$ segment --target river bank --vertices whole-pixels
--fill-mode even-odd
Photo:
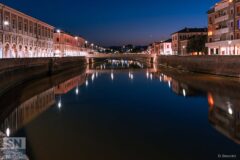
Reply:
[[[28,81],[40,78],[42,77],[55,75],[62,72],[70,70],[75,68],[79,70],[84,69],[86,66],[86,58],[84,57],[67,57],[63,58],[33,58],[11,59],[4,59],[0,60],[0,82],[1,80],[0,86],[1,90],[0,94],[10,89],[10,88]]]
[[[240,77],[240,56],[158,56],[157,59],[157,63],[161,65],[187,71],[193,72],[210,74],[222,76],[239,77]]]

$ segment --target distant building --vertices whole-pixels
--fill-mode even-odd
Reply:
[[[173,55],[172,48],[172,39],[167,39],[169,40],[163,41],[160,43],[160,50],[159,54],[162,55]]]
[[[150,45],[148,49],[150,53],[150,54],[165,55],[172,55],[172,41],[170,38],[169,40],[157,42],[155,42]]]
[[[188,41],[194,36],[203,35],[207,35],[207,28],[185,28],[172,34],[172,50],[174,55],[185,55],[189,53],[187,53],[187,49]]]
[[[82,37],[76,36],[74,36],[70,34],[63,31],[57,30],[54,33],[54,52],[55,56],[59,57],[72,56],[82,56],[86,54],[85,49],[85,41]]]
[[[14,9],[0,3],[0,58],[11,58],[34,57],[49,57],[53,56],[53,35],[54,27],[48,24],[27,15]]]
[[[208,12],[208,42],[206,45],[208,48],[208,54],[211,55],[240,55],[240,1],[238,0],[221,0],[220,2],[215,4],[215,6],[211,8]]]

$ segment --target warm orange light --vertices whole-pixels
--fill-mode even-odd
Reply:
[[[214,106],[214,101],[213,97],[211,93],[208,93],[208,102],[210,107],[213,108]]]
[[[210,30],[208,33],[208,36],[212,36],[213,34],[212,30],[211,32]]]

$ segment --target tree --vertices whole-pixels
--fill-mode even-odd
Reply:
[[[207,49],[205,46],[205,44],[207,41],[207,36],[205,35],[196,35],[198,36],[193,36],[193,37],[189,39],[187,46],[187,52],[190,53],[197,52],[198,56],[200,52],[205,53],[206,53]]]

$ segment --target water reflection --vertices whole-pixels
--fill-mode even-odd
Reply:
[[[198,75],[196,78],[196,74],[182,72],[174,71],[173,70],[169,72],[164,69],[166,71],[161,71],[154,73],[156,79],[160,79],[160,82],[166,83],[168,86],[175,94],[186,97],[197,96],[206,96],[208,101],[209,107],[209,121],[212,126],[220,133],[224,135],[238,144],[240,144],[240,102],[239,104],[240,93],[237,89],[240,89],[240,83],[238,80],[228,79],[221,77],[217,77],[205,75]]]
[[[240,117],[239,102],[239,98],[237,99],[230,98],[227,96],[223,96],[216,93],[210,93],[208,94],[209,108],[209,120],[215,129],[230,139],[239,144],[240,144]]]
[[[144,82],[144,84],[161,85],[165,87],[167,91],[171,90],[174,94],[171,94],[186,101],[193,97],[205,97],[208,103],[208,116],[209,124],[221,134],[240,145],[240,105],[238,101],[240,97],[240,84],[239,80],[211,76],[205,75],[195,74],[160,68],[157,71],[156,66],[141,63],[137,61],[117,60],[109,60],[99,63],[97,63],[86,68],[83,73],[68,77],[63,80],[53,83],[53,79],[43,83],[39,82],[34,85],[29,85],[21,92],[24,93],[24,99],[16,103],[9,101],[9,104],[4,103],[6,107],[8,106],[14,106],[12,110],[7,110],[5,114],[1,114],[1,131],[5,132],[8,136],[14,135],[19,129],[24,128],[27,124],[50,108],[55,107],[57,111],[63,113],[64,109],[68,107],[66,101],[70,101],[64,95],[68,95],[79,98],[84,92],[83,88],[87,91],[91,90],[98,80],[102,80],[102,83],[107,83],[100,78],[104,77],[115,85],[115,81],[126,79],[129,84],[123,84],[126,85],[135,85],[140,81]],[[159,97],[155,94],[154,87],[152,91],[157,101]],[[43,87],[47,82],[51,84],[47,87]],[[143,88],[146,86],[141,86],[138,84],[136,88]],[[134,103],[128,102],[132,105],[137,105],[135,100]],[[3,98],[1,97],[0,104],[3,104]],[[168,125],[168,123],[164,121],[164,125]],[[30,93],[34,90],[37,93]],[[101,98],[97,99],[102,103]],[[117,74],[121,73],[122,77]],[[122,100],[120,96],[119,101]],[[175,112],[173,109],[171,112]]]
[[[86,79],[86,73],[81,74],[81,75],[74,77],[48,89],[41,92],[29,98],[23,102],[19,105],[17,105],[13,111],[6,117],[8,118],[4,118],[1,124],[1,131],[5,131],[6,136],[10,136],[30,122],[37,117],[42,113],[48,109],[56,104],[56,105],[59,109],[63,107],[63,103],[62,96],[60,95],[66,94],[73,89],[76,88],[76,94],[78,95],[79,91],[78,87],[84,84]],[[34,86],[37,87],[41,88],[41,86]]]
[[[101,64],[95,64],[94,68],[85,70],[81,75],[79,75],[71,78],[56,85],[52,85],[51,87],[46,90],[40,92],[31,96],[24,101],[17,105],[12,104],[10,100],[8,106],[12,105],[14,106],[14,110],[10,112],[7,117],[2,117],[1,125],[1,131],[5,131],[6,136],[11,136],[20,129],[37,117],[42,113],[51,107],[56,106],[60,109],[63,107],[64,100],[62,97],[62,95],[66,94],[72,90],[75,90],[75,94],[78,95],[79,93],[79,88],[85,84],[86,87],[88,87],[90,78],[93,84],[95,79],[100,75],[98,69],[104,70],[109,72],[111,79],[114,80],[114,72],[116,72],[116,69],[140,69],[145,66],[139,62],[135,61],[119,60],[109,60]],[[129,71],[129,78],[132,79],[134,78],[133,71]],[[36,89],[43,87],[38,85],[33,87]],[[31,90],[30,86],[28,92]]]

